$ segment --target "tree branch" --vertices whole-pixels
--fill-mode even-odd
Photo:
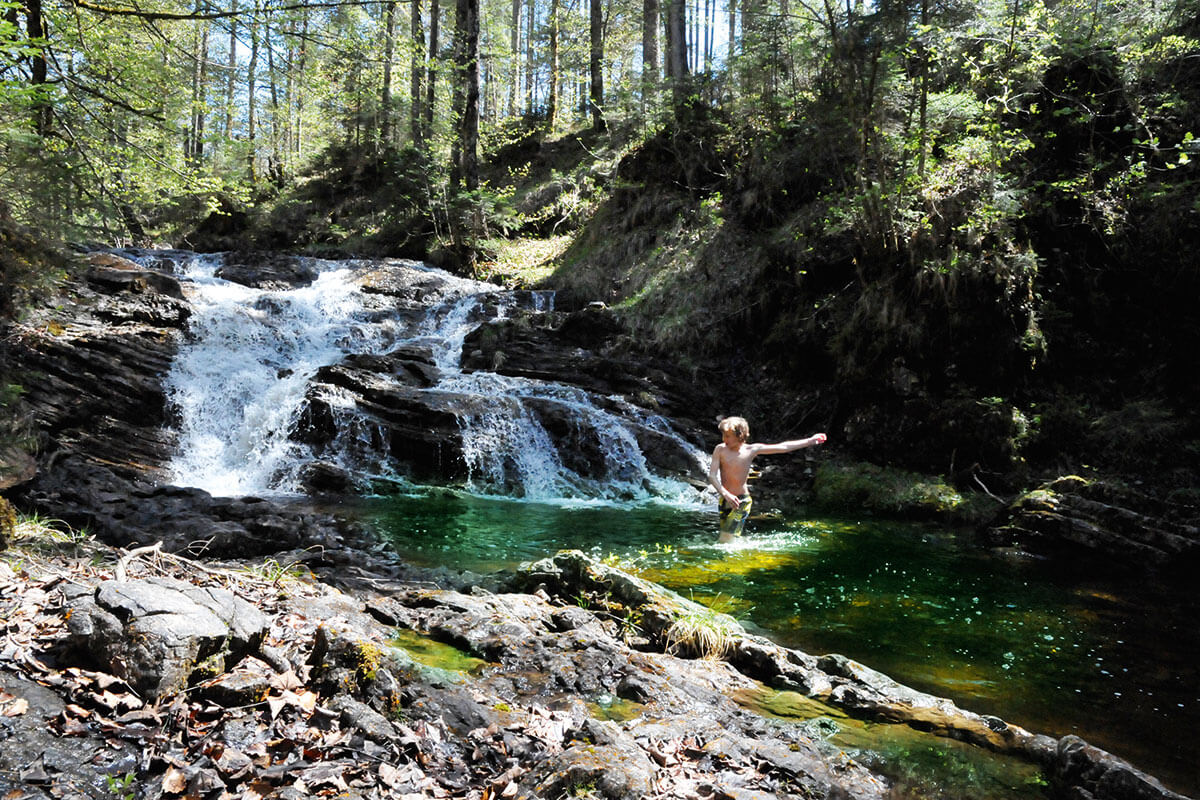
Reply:
[[[200,12],[179,13],[146,11],[135,7],[121,7],[105,5],[87,0],[69,0],[74,6],[109,16],[135,17],[148,20],[212,20],[228,18],[258,13],[263,10],[282,11],[350,6],[384,5],[388,0],[330,0],[326,2],[308,2],[274,6],[269,9],[248,8],[234,11]]]

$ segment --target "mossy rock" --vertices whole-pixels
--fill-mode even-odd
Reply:
[[[0,496],[0,550],[6,549],[9,543],[14,538],[17,522],[17,514],[15,509],[9,501]]]
[[[945,521],[960,524],[976,523],[989,517],[996,511],[998,500],[973,492],[960,492],[942,478],[864,462],[839,463],[827,462],[818,468],[814,477],[813,503],[822,509],[838,513],[866,513],[879,516]]]

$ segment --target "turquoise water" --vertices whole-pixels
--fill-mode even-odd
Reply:
[[[617,560],[646,577],[733,614],[746,625],[782,643],[814,654],[843,653],[918,689],[953,699],[962,707],[1054,736],[1072,733],[1125,758],[1181,793],[1200,796],[1200,624],[1200,604],[1189,589],[1116,573],[1100,577],[1069,574],[1062,566],[1018,556],[1002,557],[979,549],[968,534],[910,525],[845,519],[764,517],[754,519],[746,537],[730,546],[715,544],[715,512],[662,506],[554,505],[475,497],[443,489],[420,494],[377,501],[367,510],[403,557],[417,563],[485,572],[509,567],[570,547]]]

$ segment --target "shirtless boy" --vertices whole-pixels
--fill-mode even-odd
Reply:
[[[826,439],[825,433],[818,433],[808,438],[771,444],[747,443],[749,428],[747,421],[740,417],[727,417],[718,424],[724,441],[714,449],[709,474],[709,481],[721,495],[719,506],[720,519],[719,542],[728,542],[741,534],[752,507],[752,502],[746,483],[755,456],[783,453],[824,443]]]

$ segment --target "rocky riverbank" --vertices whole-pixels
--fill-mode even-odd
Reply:
[[[559,554],[511,576],[474,576],[417,570],[397,562],[356,526],[309,508],[253,498],[222,498],[165,483],[173,412],[162,383],[192,311],[175,276],[110,255],[95,254],[70,293],[7,334],[26,389],[25,400],[44,438],[36,476],[9,493],[21,507],[90,532],[55,544],[20,536],[0,561],[0,740],[0,787],[5,797],[296,797],[336,793],[352,797],[721,798],[907,796],[892,775],[830,743],[821,726],[767,719],[734,700],[767,688],[865,720],[899,724],[1019,759],[1038,770],[1053,796],[1087,798],[1178,798],[1147,775],[1072,736],[1054,740],[909,689],[851,660],[784,649],[678,596],[577,554]],[[314,491],[352,489],[356,478],[319,457],[338,434],[328,393],[349,391],[379,437],[378,451],[414,474],[452,478],[463,470],[451,397],[419,393],[435,366],[429,353],[409,348],[380,359],[355,356],[319,371],[309,386],[309,414],[291,435],[315,450],[307,472]],[[668,365],[630,365],[606,340],[614,334],[601,308],[554,316],[532,311],[483,328],[469,338],[462,366],[533,376],[549,362],[598,393],[687,417],[686,385]],[[362,270],[382,316],[410,313],[439,291],[427,273],[399,263]],[[678,476],[693,468],[672,438],[647,426],[637,437],[653,469]],[[539,412],[547,430],[585,473],[601,466],[587,441],[546,407]],[[293,262],[272,260],[255,270],[229,269],[227,275],[261,285],[288,285],[313,279]],[[1044,509],[1026,504],[1023,531]],[[1192,551],[1187,530],[1169,546]],[[1120,552],[1121,539],[1086,538]]]
[[[824,739],[821,726],[767,719],[742,708],[733,698],[767,685],[819,699],[858,717],[903,724],[1017,756],[1040,767],[1054,797],[1178,798],[1129,765],[1071,736],[1055,741],[906,688],[838,655],[816,658],[747,634],[729,619],[715,623],[723,636],[719,653],[682,634],[680,621],[706,612],[689,601],[573,552],[533,564],[506,580],[414,570],[377,553],[350,548],[283,552],[263,561],[192,560],[157,545],[124,551],[83,539],[18,538],[16,551],[0,561],[0,607],[7,622],[0,658],[0,786],[8,797],[295,797],[336,794],[351,797],[859,798],[896,797],[892,781]]]

